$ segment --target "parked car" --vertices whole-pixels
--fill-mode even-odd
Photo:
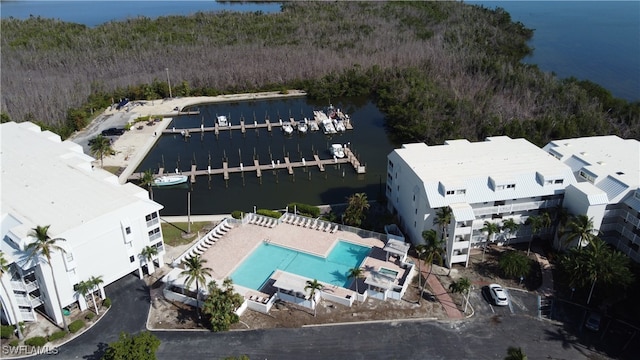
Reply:
[[[507,306],[509,302],[508,297],[506,292],[500,285],[496,284],[490,284],[489,287],[489,291],[495,305],[500,306]]]
[[[123,135],[125,131],[125,129],[121,128],[108,128],[110,129],[103,130],[102,133],[103,136],[112,136]]]
[[[590,330],[595,331],[599,331],[601,320],[601,316],[599,313],[593,312],[591,312],[585,323],[585,327]]]

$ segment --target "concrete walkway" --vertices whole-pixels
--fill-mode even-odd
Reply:
[[[552,270],[553,272],[553,267],[545,256],[541,255],[542,250],[538,248],[533,250],[537,262],[539,263],[542,275],[542,283],[540,287],[536,290],[539,295],[543,297],[549,297],[554,295],[554,286],[553,277]]]
[[[449,294],[444,288],[439,280],[438,280],[436,275],[432,273],[430,274],[429,268],[422,270],[422,275],[427,279],[427,283],[432,290],[437,299],[442,305],[446,312],[448,319],[454,320],[463,319],[464,317],[454,302]]]

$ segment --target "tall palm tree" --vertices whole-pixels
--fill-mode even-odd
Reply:
[[[484,263],[485,259],[485,255],[488,242],[491,240],[492,236],[500,231],[500,226],[495,223],[490,222],[485,220],[483,228],[481,229],[485,234],[486,232],[486,239],[483,248],[482,260]]]
[[[37,226],[28,234],[36,239],[34,241],[27,245],[26,249],[29,253],[29,259],[40,256],[44,257],[49,265],[56,295],[56,302],[60,311],[62,307],[56,279],[51,261],[52,253],[55,251],[59,251],[63,254],[67,252],[57,244],[61,241],[66,241],[65,239],[59,238],[51,238],[48,233],[50,225],[44,226]],[[68,327],[65,316],[62,314],[63,330],[68,331]]]
[[[102,278],[102,276],[91,276],[88,281],[91,286],[91,295],[94,306],[96,310],[96,313],[99,314],[99,312],[96,301],[95,300],[94,293],[100,289],[100,285],[104,282]]]
[[[532,241],[535,235],[539,234],[542,229],[549,227],[551,223],[550,218],[548,213],[545,212],[538,215],[529,216],[525,223],[525,224],[530,226],[531,231],[531,235],[528,246],[527,252],[527,256],[529,256]]]
[[[314,280],[308,280],[306,281],[306,285],[304,289],[305,291],[309,290],[309,296],[312,302],[314,310],[314,317],[316,317],[317,311],[316,305],[315,298],[316,291],[318,291],[322,290],[324,286],[320,283],[319,283],[317,279],[312,279]]]
[[[527,356],[524,352],[520,347],[509,347],[507,350],[507,356],[503,359],[506,360],[527,360]]]
[[[86,295],[90,293],[93,287],[89,281],[80,281],[76,286],[76,290],[85,300],[86,302]],[[93,300],[93,293],[92,295],[92,299],[96,313],[97,315],[98,311],[97,308],[95,304],[95,300]]]
[[[195,281],[196,287],[196,309],[198,317],[200,319],[199,296],[199,287],[202,282],[202,284],[206,283],[206,277],[211,277],[211,273],[212,269],[203,265],[208,261],[205,259],[201,259],[199,255],[192,257],[187,259],[183,262],[185,266],[185,270],[182,271],[181,274],[186,276],[185,283],[185,287],[188,289]]]
[[[427,279],[431,273],[432,263],[437,260],[439,265],[442,266],[444,258],[444,239],[442,238],[438,239],[437,234],[433,229],[422,232],[422,236],[426,243],[425,263],[430,265],[429,274],[428,272]]]
[[[513,218],[509,218],[503,222],[502,228],[508,231],[508,236],[507,241],[512,238],[512,237],[518,230],[520,226],[520,223],[516,222]]]
[[[139,255],[146,262],[149,275],[150,274],[152,274],[155,270],[153,262],[153,257],[157,255],[158,253],[157,248],[154,246],[147,246],[142,249],[142,250]]]
[[[445,234],[447,225],[451,222],[452,218],[452,209],[448,205],[444,207],[437,208],[435,221],[441,229],[441,239],[444,239]]]
[[[155,183],[155,181],[153,173],[151,169],[147,169],[143,174],[140,180],[140,185],[145,186],[146,186],[150,194],[150,197],[152,201],[153,199],[153,192],[152,188]]]
[[[359,296],[358,285],[358,279],[360,279],[364,277],[364,271],[362,268],[356,267],[349,269],[349,270],[347,274],[348,278],[353,278],[355,282],[355,286],[356,292]]]
[[[9,293],[10,294],[5,285],[1,280],[2,277],[9,273],[9,266],[8,262],[4,257],[4,252],[0,251],[0,283],[2,283],[3,290],[8,296],[7,300],[10,302],[10,298]],[[13,317],[16,322],[16,326],[18,338],[22,340],[23,336],[18,319],[17,314],[14,307],[9,303],[7,307],[9,307],[13,313]]]
[[[102,135],[98,135],[92,142],[90,147],[90,151],[93,156],[99,157],[101,163],[101,167],[103,167],[103,158],[106,156],[111,156],[116,154],[115,150],[111,146],[111,139],[107,138]]]
[[[421,267],[422,262],[425,261],[427,250],[427,245],[425,244],[418,244],[420,245],[416,245],[415,249],[416,253],[416,256],[418,260],[418,287],[420,291],[420,298],[419,296],[418,304],[420,304],[423,293],[423,287],[421,282],[421,278],[422,274]]]
[[[570,245],[573,241],[578,240],[578,246],[585,246],[589,244],[593,239],[596,235],[596,231],[593,226],[593,218],[590,218],[586,215],[575,215],[571,217],[567,224],[567,228],[564,233],[566,237],[563,242],[565,246]]]
[[[367,197],[366,193],[357,193],[347,198],[348,202],[347,209],[346,207],[344,221],[349,225],[355,226],[357,227],[361,225],[364,218],[366,212],[370,207]]]

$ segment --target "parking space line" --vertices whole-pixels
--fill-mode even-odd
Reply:
[[[511,295],[510,295],[508,290],[507,289],[503,290],[507,293],[508,305],[509,308],[512,314],[514,314],[514,310],[512,304],[512,300]]]

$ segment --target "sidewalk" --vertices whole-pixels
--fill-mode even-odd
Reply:
[[[463,319],[464,317],[459,310],[449,294],[444,288],[441,283],[437,278],[437,277],[433,272],[430,276],[429,274],[428,268],[422,270],[422,275],[427,278],[427,283],[432,290],[437,299],[442,305],[445,310],[447,315],[449,319],[454,320]]]
[[[545,297],[549,297],[554,295],[554,286],[552,270],[553,270],[553,265],[551,265],[546,257],[539,254],[542,252],[540,248],[532,249],[538,263],[539,263],[542,275],[542,283],[540,287],[536,291],[539,295]]]

